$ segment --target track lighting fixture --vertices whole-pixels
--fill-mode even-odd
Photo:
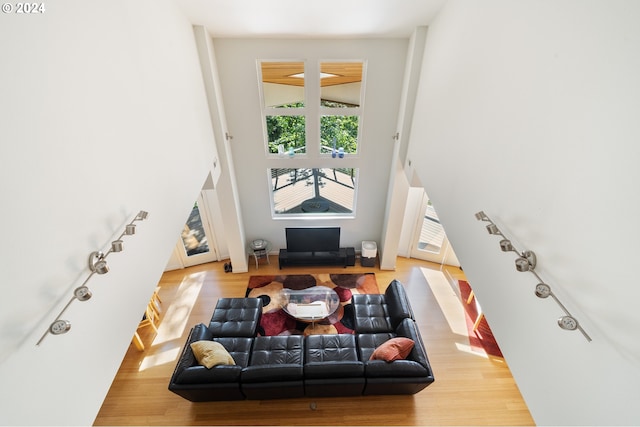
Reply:
[[[569,330],[579,330],[588,341],[592,341],[590,337],[584,330],[577,321],[568,311],[551,290],[550,286],[543,281],[535,270],[537,263],[537,258],[534,252],[529,250],[523,251],[518,251],[513,244],[502,232],[499,228],[482,210],[475,214],[476,220],[489,222],[486,228],[490,235],[499,235],[503,237],[499,243],[500,247],[503,252],[515,252],[518,256],[515,260],[516,270],[520,272],[530,272],[537,278],[539,282],[536,286],[535,291],[536,296],[543,299],[551,296],[565,313],[565,315],[559,318],[557,322],[562,329]]]
[[[75,289],[72,297],[46,331],[36,345],[40,345],[47,334],[59,335],[67,333],[71,328],[71,322],[60,318],[74,300],[83,301],[87,301],[92,297],[92,293],[86,285],[93,275],[96,274],[103,275],[110,271],[106,259],[111,252],[122,252],[124,248],[124,244],[122,238],[126,235],[133,235],[136,231],[136,226],[135,222],[145,220],[148,216],[148,212],[144,211],[139,211],[132,221],[126,225],[124,230],[116,240],[112,241],[110,248],[106,253],[99,251],[94,251],[90,253],[88,261],[88,267],[91,272],[81,285]]]

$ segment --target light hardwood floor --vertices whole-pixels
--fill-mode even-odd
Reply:
[[[277,269],[277,257],[271,256],[269,266],[263,259],[258,270],[251,259],[248,273],[225,273],[222,261],[164,273],[160,282],[161,318],[159,334],[143,331],[141,336],[146,348],[142,353],[132,344],[126,354],[119,371],[93,425],[534,425],[533,420],[504,360],[500,358],[488,358],[469,351],[467,337],[453,326],[459,319],[454,319],[456,311],[446,307],[446,299],[457,298],[453,287],[442,286],[434,292],[435,285],[426,281],[425,274],[439,276],[439,265],[412,259],[398,258],[395,272],[363,267],[357,262],[356,267],[301,267]],[[392,279],[401,280],[408,292],[436,379],[432,385],[413,396],[376,396],[192,403],[168,391],[167,387],[178,357],[191,327],[199,322],[208,323],[218,297],[244,297],[249,276],[262,274],[350,273],[375,272],[381,293]],[[465,279],[461,269],[448,267],[444,269],[455,279]]]

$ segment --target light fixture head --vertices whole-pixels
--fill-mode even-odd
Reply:
[[[116,240],[112,242],[111,248],[112,252],[121,252],[123,249],[123,241],[121,240]]]
[[[500,243],[501,250],[504,252],[507,252],[514,251],[514,248],[510,240],[506,239],[502,239],[499,243]]]
[[[125,234],[127,235],[131,235],[135,234],[136,229],[136,225],[134,224],[127,224],[125,228]]]
[[[145,220],[148,216],[148,212],[143,210],[141,210],[138,214],[136,218],[137,219],[141,220]]]
[[[74,297],[80,301],[85,301],[89,300],[92,296],[92,294],[90,290],[89,290],[87,286],[80,286],[74,290]]]
[[[71,326],[70,322],[66,320],[58,319],[51,324],[49,328],[49,332],[54,335],[58,335],[66,333],[70,330]]]
[[[488,221],[489,219],[484,212],[485,211],[480,211],[476,213],[475,216],[477,220]]]
[[[515,261],[515,263],[517,271],[522,272],[526,272],[530,270],[530,268],[529,263],[527,259],[523,257],[518,257]]]
[[[100,274],[104,274],[108,272],[109,268],[105,259],[105,255],[100,251],[95,251],[90,254],[89,259],[89,267],[91,271]]]
[[[486,226],[486,227],[489,234],[496,235],[500,235],[502,234],[497,226],[493,223],[490,224]]]
[[[515,260],[516,269],[521,272],[532,271],[535,269],[537,263],[535,253],[532,251],[524,251],[520,257]]]
[[[530,266],[530,270],[534,270],[537,264],[537,258],[534,252],[529,250],[522,252],[522,254],[528,261]]]
[[[574,330],[578,328],[578,321],[574,317],[567,315],[563,316],[558,319],[558,324],[560,328],[567,330]]]
[[[535,289],[535,295],[540,298],[547,298],[550,294],[551,296],[551,290],[549,285],[545,283],[538,283]]]

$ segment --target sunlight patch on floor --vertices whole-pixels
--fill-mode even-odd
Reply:
[[[152,354],[145,357],[142,362],[140,366],[138,371],[141,372],[147,369],[164,364],[168,363],[173,362],[178,358],[181,347],[180,346],[161,352]]]
[[[488,355],[486,353],[482,352],[475,351],[470,345],[461,344],[459,343],[455,343],[456,347],[459,351],[468,353],[470,354],[488,359]]]
[[[176,295],[172,303],[167,309],[158,328],[158,332],[152,343],[152,347],[158,345],[180,338],[183,333],[189,318],[192,309],[203,285],[207,272],[198,272],[185,277],[177,290]],[[180,349],[181,343],[178,347],[158,353],[152,353],[145,357],[141,364],[139,371],[155,366],[175,360]]]
[[[453,290],[446,277],[441,271],[432,270],[427,268],[420,269],[431,289],[448,323],[450,328],[453,333],[468,338],[468,334],[464,309],[458,296]]]

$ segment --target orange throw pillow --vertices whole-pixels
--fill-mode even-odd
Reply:
[[[373,354],[371,355],[370,360],[383,360],[387,362],[391,362],[395,360],[404,359],[409,355],[415,344],[414,341],[408,338],[400,337],[396,337],[385,342],[374,350]]]

